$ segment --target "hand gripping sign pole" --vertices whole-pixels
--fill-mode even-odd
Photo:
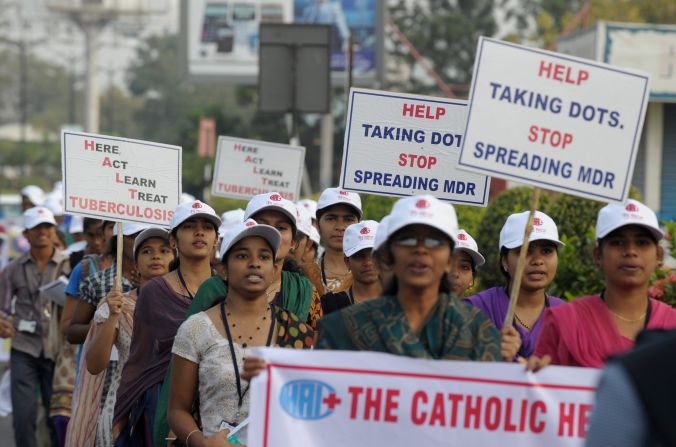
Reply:
[[[512,326],[514,317],[514,312],[519,293],[520,287],[525,266],[525,260],[528,250],[530,233],[531,233],[533,226],[534,215],[539,203],[541,188],[535,187],[533,193],[530,211],[524,233],[523,241],[520,250],[515,277],[512,283],[512,287],[510,293],[510,299],[507,313],[503,325],[503,330]]]

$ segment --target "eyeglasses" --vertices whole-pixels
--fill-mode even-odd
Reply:
[[[431,249],[440,247],[444,244],[444,240],[434,237],[429,236],[425,237],[420,237],[410,236],[400,238],[393,241],[394,244],[403,247],[417,247],[422,240],[424,246]]]

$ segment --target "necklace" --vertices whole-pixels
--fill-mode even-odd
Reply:
[[[253,341],[254,335],[261,330],[261,326],[263,325],[263,322],[267,320],[267,314],[269,309],[270,311],[272,306],[268,305],[260,323],[256,325],[255,330],[251,335],[246,334],[242,335],[242,334],[237,335],[234,333],[237,326],[235,322],[230,323],[230,328],[232,328],[232,338],[234,338],[237,343],[241,344],[244,349]],[[231,319],[232,315],[230,311],[226,309],[226,317],[225,322]]]
[[[629,323],[635,323],[644,320],[645,316],[647,315],[647,311],[638,317],[634,319],[630,319],[622,316],[622,315],[616,313],[608,308],[610,311],[614,316],[622,321]]]
[[[515,312],[514,315],[514,316],[519,324],[525,328],[525,329],[529,331],[531,330],[531,326],[529,326],[522,321]]]

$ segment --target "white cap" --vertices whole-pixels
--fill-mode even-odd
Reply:
[[[309,237],[311,236],[311,228],[313,228],[312,221],[312,216],[309,210],[301,206],[296,205],[298,217],[297,222],[299,231]]]
[[[227,253],[236,243],[245,238],[255,236],[262,237],[271,245],[275,259],[281,243],[281,235],[278,230],[271,226],[262,224],[257,224],[255,220],[251,219],[247,220],[228,229],[225,234],[219,252],[219,258],[222,262]]]
[[[476,242],[469,233],[462,229],[457,231],[456,241],[456,245],[453,251],[463,251],[470,255],[473,261],[475,267],[481,266],[485,263],[485,259],[478,250],[478,246]]]
[[[343,250],[346,257],[349,257],[364,249],[373,249],[375,238],[379,225],[377,221],[370,220],[366,220],[359,223],[353,224],[347,227],[344,233],[343,240]]]
[[[286,215],[290,219],[292,224],[297,228],[297,216],[298,214],[296,205],[289,200],[284,198],[277,192],[269,192],[271,193],[260,194],[253,197],[252,198],[247,205],[244,218],[247,219],[251,218],[255,214],[264,210],[271,210],[280,212]]]
[[[320,243],[320,235],[317,229],[313,226],[311,226],[310,231],[310,240],[314,243],[319,247]]]
[[[216,229],[222,224],[220,219],[212,207],[198,200],[193,200],[195,201],[182,203],[177,207],[171,220],[170,231],[172,231],[179,226],[185,221],[190,218],[197,217],[203,218],[213,223]]]
[[[508,217],[500,232],[499,243],[499,248],[504,248],[511,249],[519,247],[523,244],[524,235],[530,211],[524,211],[524,212],[513,214]],[[529,238],[529,242],[540,240],[548,240],[554,243],[559,247],[566,245],[559,240],[558,230],[556,224],[548,215],[536,210],[533,219],[533,227]]]
[[[388,239],[399,230],[407,226],[416,224],[429,226],[442,232],[446,235],[455,243],[456,241],[456,234],[458,226],[456,213],[452,205],[445,203],[430,195],[419,195],[401,198],[394,205],[390,214],[390,218],[387,226],[386,239]]]
[[[387,230],[389,223],[390,215],[385,215],[381,220],[375,235],[373,249],[374,251],[379,250],[383,246],[387,239]]]
[[[343,204],[352,207],[357,213],[360,220],[362,216],[362,205],[360,196],[356,193],[343,190],[339,188],[327,188],[322,193],[317,204],[317,212],[328,207],[339,204]]]
[[[641,226],[649,230],[659,242],[664,236],[664,232],[660,229],[656,215],[653,210],[637,200],[629,199],[624,205],[616,204],[608,204],[599,211],[596,224],[596,239],[602,239],[613,231],[621,227],[629,225],[636,225]]]
[[[61,194],[57,192],[52,192],[47,195],[45,200],[43,206],[47,207],[55,216],[63,216],[63,198]]]
[[[26,197],[36,206],[43,206],[45,198],[45,194],[43,190],[39,187],[35,185],[28,185],[21,190],[21,195]]]
[[[134,259],[136,256],[138,250],[145,241],[151,238],[160,238],[168,242],[169,240],[169,233],[166,229],[159,227],[150,227],[143,230],[137,235],[134,241],[133,252]],[[124,232],[124,226],[123,229]]]
[[[80,216],[72,215],[71,218],[68,229],[69,234],[81,233],[84,231],[83,224],[83,218]]]
[[[122,225],[122,230],[123,236],[130,236],[135,235],[149,228],[153,227],[149,224],[134,222],[124,222]],[[118,223],[115,223],[113,227],[113,236],[118,236]]]
[[[228,229],[244,221],[244,216],[245,212],[241,209],[235,209],[228,211],[224,212],[221,216],[221,220],[222,222],[218,230],[219,236],[222,237]]]
[[[56,222],[52,213],[47,207],[38,206],[26,210],[23,214],[23,225],[24,229],[29,230],[39,225],[44,223],[48,223],[56,226]]]
[[[188,203],[194,202],[196,199],[193,195],[183,192],[180,197],[179,204]]]
[[[317,203],[317,201],[310,199],[303,199],[298,201],[297,200],[296,205],[300,208],[304,208],[308,211],[309,211],[312,218],[312,219],[316,219]]]

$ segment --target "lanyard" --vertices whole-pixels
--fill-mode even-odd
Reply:
[[[181,284],[187,292],[190,299],[192,301],[194,297],[187,287],[186,283],[182,274],[179,267],[178,269],[177,267],[177,273],[179,280]]]
[[[232,338],[225,310],[225,300],[222,300],[220,306],[221,317],[225,328],[225,330],[228,340],[232,363],[236,378],[236,384],[238,396],[238,405],[241,409],[244,397],[249,388],[250,384],[247,384],[246,389],[242,393],[241,380]],[[269,306],[271,310],[271,319],[270,326],[267,338],[266,346],[270,346],[272,340],[275,318],[271,306]]]

